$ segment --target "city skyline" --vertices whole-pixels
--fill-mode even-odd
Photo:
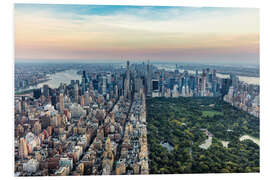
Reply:
[[[113,6],[91,5],[52,5],[30,4],[16,4],[14,9],[15,33],[15,55],[16,63],[23,60],[35,62],[44,60],[51,61],[72,61],[76,60],[84,62],[111,60],[117,61],[134,60],[144,60],[148,59],[158,62],[162,61],[181,62],[216,63],[220,63],[259,64],[259,9],[251,8],[204,8],[182,7],[148,6]]]
[[[15,107],[14,111],[15,129],[14,133],[15,176],[41,176],[102,175],[165,174],[200,173],[260,173],[260,85],[246,82],[241,79],[239,75],[256,74],[255,69],[217,67],[213,68],[203,65],[194,67],[195,71],[184,70],[184,66],[175,66],[174,72],[166,65],[154,65],[149,63],[133,63],[126,61],[124,67],[105,64],[45,64],[18,64],[15,68],[15,90],[33,86],[35,88],[16,93],[14,99]],[[220,76],[219,72],[229,73],[229,76]]]

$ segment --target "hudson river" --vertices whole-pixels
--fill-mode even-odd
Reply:
[[[260,80],[259,82],[260,78],[258,77],[252,77],[242,76],[238,76],[240,81],[242,81],[248,84],[249,84],[259,85],[260,83],[259,84]],[[229,74],[225,74],[217,73],[217,75],[216,73],[217,77],[222,78],[228,78],[230,77]],[[158,69],[163,69],[171,71],[173,71],[176,69],[173,67],[163,67],[157,66]],[[188,73],[195,74],[195,71],[193,70],[188,70],[187,69]],[[180,70],[180,72],[184,72],[184,70]],[[203,72],[199,71],[197,72],[201,73]]]

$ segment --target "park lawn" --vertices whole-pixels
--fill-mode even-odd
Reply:
[[[206,116],[210,117],[214,117],[216,115],[224,115],[224,113],[223,112],[213,111],[202,111],[202,116],[204,117],[208,117]]]

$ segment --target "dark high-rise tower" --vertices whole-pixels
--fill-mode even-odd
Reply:
[[[130,62],[128,60],[127,62],[127,71],[129,71],[129,66]]]
[[[147,70],[147,96],[151,96],[151,79],[150,68],[149,61],[148,59]]]
[[[127,65],[126,78],[124,82],[124,95],[126,98],[130,97],[131,94],[130,89],[130,72],[129,61],[127,61]]]
[[[158,92],[159,90],[159,81],[157,80],[152,80],[152,89],[153,91]]]
[[[83,78],[87,79],[86,78],[86,72],[87,71],[83,70]]]
[[[54,94],[51,98],[51,103],[54,107],[56,110],[56,107],[57,99],[55,95]]]
[[[49,87],[46,83],[44,86],[43,84],[43,94],[47,99],[49,96]]]
[[[78,103],[79,97],[79,89],[78,84],[75,84],[74,87],[74,100],[77,104]]]
[[[84,69],[83,73],[81,85],[82,89],[82,94],[85,94],[83,93],[87,90],[86,86],[87,81],[88,82],[86,75],[86,71]]]
[[[41,88],[37,89],[34,89],[33,92],[33,96],[36,100],[37,99],[41,96]]]

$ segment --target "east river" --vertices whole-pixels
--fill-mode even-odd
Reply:
[[[58,72],[54,74],[51,74],[47,75],[48,81],[40,83],[39,84],[35,86],[31,86],[25,89],[22,89],[15,92],[20,92],[29,90],[37,88],[42,88],[46,83],[49,87],[54,88],[58,88],[61,83],[65,84],[69,84],[71,80],[81,80],[81,76],[77,74],[77,70],[65,70],[67,71]]]

